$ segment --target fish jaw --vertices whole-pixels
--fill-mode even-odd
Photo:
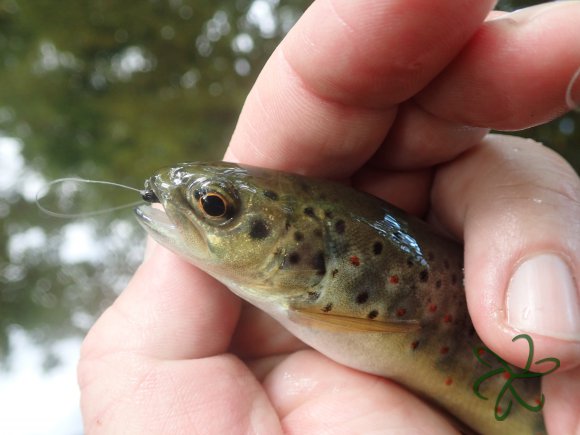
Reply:
[[[155,208],[148,204],[140,205],[134,209],[138,222],[154,240],[166,247],[190,262],[197,265],[207,263],[209,255],[204,235],[194,224],[191,219],[187,218],[190,212],[188,207],[179,191],[180,184],[162,177],[168,173],[164,169],[146,181],[145,185],[146,189],[152,191],[159,200],[163,209]]]
[[[199,264],[199,253],[192,253],[191,245],[189,245],[187,239],[182,238],[175,224],[170,221],[166,213],[162,210],[153,207],[149,205],[142,205],[135,208],[134,211],[138,222],[153,239],[160,244],[168,248],[191,263],[195,264]]]

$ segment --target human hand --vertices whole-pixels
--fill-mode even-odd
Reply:
[[[564,266],[536,264],[548,257],[535,257],[528,293],[539,282],[550,296],[537,295],[540,305],[529,304],[527,296],[518,296],[517,279],[506,304],[510,277],[524,259],[547,252],[561,256],[578,280],[580,276],[580,181],[563,160],[538,144],[507,136],[486,136],[486,128],[515,129],[546,121],[565,110],[564,90],[580,62],[580,31],[574,18],[580,11],[578,2],[550,4],[481,24],[493,2],[365,1],[315,2],[272,56],[248,98],[226,156],[228,160],[344,180],[428,219],[458,238],[465,238],[467,299],[475,327],[488,346],[510,362],[524,364],[527,356],[510,341],[518,332],[529,332],[536,345],[535,359],[552,356],[561,359],[562,367],[544,380],[547,426],[553,433],[570,433],[580,430],[572,407],[579,402],[580,310],[574,280],[559,276]],[[414,431],[449,433],[453,429],[443,416],[394,383],[338,365],[294,339],[266,315],[242,303],[221,284],[153,243],[148,256],[123,294],[93,328],[85,341],[79,371],[86,432],[129,433],[319,433],[352,433]],[[530,317],[518,315],[527,302],[530,306]]]

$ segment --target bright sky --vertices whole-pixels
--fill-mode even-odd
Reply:
[[[8,363],[10,368],[7,370],[0,368],[0,435],[82,435],[82,426],[80,416],[78,387],[76,381],[76,367],[80,346],[80,339],[72,339],[59,342],[54,348],[54,352],[62,361],[61,365],[46,373],[42,369],[43,353],[28,337],[24,331],[15,328],[10,331],[11,350]],[[0,137],[0,195],[8,195],[12,192],[20,192],[27,200],[33,200],[44,181],[40,175],[26,167],[21,152],[22,146],[17,140]],[[21,250],[38,248],[47,240],[43,228],[33,227],[11,237],[9,243],[10,255],[19,256]],[[61,253],[62,257],[70,258],[76,256],[70,242],[66,244],[66,238]],[[78,237],[82,230],[74,226],[70,231],[70,237]],[[90,239],[90,233],[82,236]],[[83,253],[78,253],[82,261]]]
[[[42,369],[43,354],[22,330],[14,329],[10,334],[12,348],[9,371],[0,371],[0,434],[11,435],[79,435],[83,433],[79,407],[79,392],[76,380],[76,367],[80,346],[80,339],[63,340],[55,346],[54,351],[64,363],[45,374]]]

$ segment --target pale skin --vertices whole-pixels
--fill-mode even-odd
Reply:
[[[343,180],[427,219],[465,243],[465,294],[476,330],[489,347],[514,364],[524,364],[528,354],[525,346],[515,346],[510,339],[525,330],[512,327],[506,313],[506,292],[512,275],[523,259],[548,252],[564,258],[577,283],[580,279],[580,180],[566,162],[542,145],[512,137],[487,134],[489,129],[519,129],[545,122],[566,111],[565,90],[580,63],[579,1],[543,5],[509,15],[489,11],[493,1],[371,0],[317,0],[272,55],[248,97],[225,158],[229,160]],[[204,433],[297,433],[449,433],[455,429],[437,411],[393,382],[341,366],[299,342],[267,316],[245,304],[215,280],[151,241],[145,261],[116,302],[103,314],[85,339],[78,369],[86,433]],[[580,333],[572,322],[568,339],[541,330],[530,332],[536,346],[535,360],[551,356],[561,359],[561,369],[544,379],[545,417],[550,433],[580,433]],[[580,103],[580,84],[572,87],[572,99]]]

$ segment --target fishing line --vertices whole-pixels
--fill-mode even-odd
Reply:
[[[151,192],[146,191],[121,184],[107,181],[93,180],[89,180],[78,178],[61,178],[48,182],[37,194],[35,200],[37,207],[42,211],[50,216],[62,218],[72,218],[89,217],[104,214],[123,209],[135,206],[142,203],[150,198]],[[142,200],[137,201],[121,205],[93,211],[78,213],[62,213],[54,211],[42,205],[40,201],[46,197],[51,192],[51,188],[60,185],[63,190],[66,186],[66,183],[89,184],[105,185],[110,186],[117,187],[134,191],[140,194]],[[77,186],[73,184],[68,195],[74,194]]]
[[[571,110],[576,111],[580,111],[580,102],[573,101],[572,94],[573,88],[576,83],[580,77],[580,66],[575,72],[572,77],[566,89],[565,99],[567,107]]]

